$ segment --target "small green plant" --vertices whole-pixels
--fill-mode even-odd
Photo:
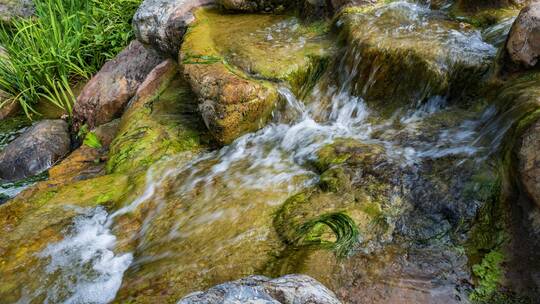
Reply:
[[[83,144],[89,147],[96,149],[100,149],[102,146],[101,142],[94,132],[88,132],[85,137]]]
[[[497,291],[498,285],[503,275],[503,271],[500,264],[504,261],[504,255],[498,251],[494,250],[485,255],[480,264],[477,264],[472,267],[473,273],[478,278],[478,284],[474,291],[470,295],[471,300],[476,301],[482,301],[488,299]]]

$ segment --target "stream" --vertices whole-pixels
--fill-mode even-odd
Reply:
[[[471,276],[463,246],[468,230],[482,204],[483,185],[497,179],[496,163],[503,136],[512,123],[500,116],[496,107],[485,100],[460,102],[459,97],[432,93],[428,87],[421,95],[426,97],[411,103],[404,98],[391,112],[381,110],[387,101],[364,97],[376,84],[379,67],[372,67],[367,78],[363,76],[363,52],[359,47],[345,46],[308,95],[300,100],[285,82],[278,87],[282,102],[274,109],[271,122],[257,132],[246,134],[220,149],[202,153],[182,166],[174,156],[157,162],[146,173],[145,190],[128,203],[115,209],[72,207],[77,215],[64,233],[64,238],[50,243],[37,256],[42,262],[34,274],[40,286],[24,288],[18,303],[107,303],[158,288],[166,289],[168,282],[183,282],[166,296],[174,297],[250,274],[281,275],[295,271],[312,275],[345,299],[361,296],[375,301],[384,286],[393,286],[392,296],[413,300],[416,293],[427,297],[437,295],[447,303],[468,303],[466,294],[471,288],[465,283]],[[458,63],[479,64],[492,61],[511,22],[507,20],[483,33],[448,25],[443,12],[431,10],[423,4],[397,1],[377,9],[373,16],[364,16],[367,30],[403,46],[418,41],[442,41],[443,52],[434,54],[434,61],[440,71],[451,74]],[[303,239],[297,243],[284,242],[288,235],[274,215],[292,212],[297,217],[282,215],[286,224],[313,218],[318,222],[326,214],[346,213],[361,228],[342,258]],[[321,151],[337,145],[338,152],[361,146],[375,161],[339,162],[320,169]],[[349,185],[330,192],[320,185],[328,185],[326,178],[334,165],[347,172],[356,170]],[[312,198],[313,210],[296,212],[283,207],[298,192]],[[313,224],[324,232],[315,237],[324,244],[341,242],[341,237]],[[372,209],[357,206],[359,197],[367,197]],[[350,286],[363,286],[357,295]],[[373,221],[385,222],[375,229]]]

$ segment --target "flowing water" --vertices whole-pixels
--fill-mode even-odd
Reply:
[[[272,122],[257,132],[244,135],[223,148],[203,154],[185,165],[177,166],[174,157],[157,163],[147,172],[145,191],[130,203],[115,211],[108,211],[100,207],[76,210],[77,216],[61,241],[50,243],[38,256],[43,262],[42,269],[36,272],[42,287],[24,292],[18,303],[44,302],[49,303],[108,303],[118,295],[122,297],[149,289],[145,281],[153,283],[152,288],[165,288],[169,281],[181,286],[177,292],[183,294],[221,282],[268,269],[268,258],[286,251],[285,246],[274,230],[273,216],[286,199],[294,194],[317,186],[321,180],[321,174],[315,165],[320,150],[337,140],[350,139],[384,149],[384,167],[400,173],[401,177],[393,182],[397,186],[394,194],[403,198],[402,204],[389,197],[382,209],[397,208],[387,221],[392,223],[394,237],[381,238],[377,246],[360,239],[354,252],[368,254],[402,238],[430,240],[455,228],[454,217],[472,219],[480,203],[463,197],[470,177],[483,169],[501,141],[492,132],[498,125],[494,106],[479,104],[465,107],[448,100],[445,96],[436,95],[413,104],[404,103],[390,116],[381,114],[357,93],[355,80],[363,58],[350,47],[304,100],[298,100],[284,83],[279,89],[283,102],[274,110]],[[397,23],[385,24],[387,34],[403,40],[416,39],[417,27],[428,27],[430,32],[422,32],[420,39],[439,39],[445,41],[446,61],[438,63],[450,69],[447,64],[461,59],[473,61],[494,59],[496,48],[483,40],[479,32],[440,27],[431,23],[432,18],[441,18],[438,12],[432,12],[424,6],[405,2],[395,2],[377,12],[377,17],[386,14],[399,14]],[[441,286],[425,286],[420,288],[429,293],[442,292]],[[416,289],[417,281],[412,278],[398,283]],[[430,179],[433,174],[440,174],[449,179],[437,183]],[[323,276],[323,281],[338,290],[341,285]],[[499,29],[494,27],[483,34],[492,37]],[[498,38],[489,38],[492,44],[499,44]],[[278,34],[266,33],[269,38]]]

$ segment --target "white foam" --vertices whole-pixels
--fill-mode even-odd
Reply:
[[[45,303],[107,303],[113,300],[121,284],[123,275],[133,260],[132,253],[120,254],[115,254],[113,250],[116,242],[116,238],[106,224],[108,216],[104,208],[98,207],[87,214],[76,218],[71,232],[60,242],[50,245],[38,255],[43,258],[51,258],[45,272],[54,280],[47,293]]]

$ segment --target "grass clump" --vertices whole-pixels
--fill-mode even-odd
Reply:
[[[71,114],[71,108],[75,98],[71,89],[77,82],[87,79],[101,67],[105,61],[115,56],[131,40],[133,35],[130,24],[131,19],[141,0],[35,0],[35,16],[31,18],[16,18],[9,25],[3,24],[0,28],[0,42],[5,52],[0,59],[0,88],[12,97],[0,103],[0,107],[12,100],[18,101],[27,116],[35,112],[34,105],[39,101],[49,102]]]

